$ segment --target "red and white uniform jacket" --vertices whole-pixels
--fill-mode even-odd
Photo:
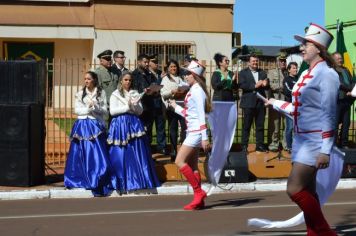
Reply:
[[[330,68],[324,60],[320,61],[312,68],[303,72],[297,82],[294,86],[292,92],[292,103],[279,100],[276,100],[273,104],[274,108],[287,114],[292,116],[294,123],[294,129],[295,135],[313,133],[320,133],[321,140],[322,141],[320,153],[330,154],[332,148],[334,143],[334,132],[336,125],[336,113],[338,93],[340,84],[338,76],[334,69]]]
[[[184,103],[184,108],[178,105],[176,106],[175,111],[178,114],[184,117],[187,125],[187,132],[200,132],[202,136],[202,140],[207,140],[208,138],[207,133],[207,129],[205,113],[205,103],[207,98],[205,93],[198,83],[195,83],[190,89],[185,98]]]

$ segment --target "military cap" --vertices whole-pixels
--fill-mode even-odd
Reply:
[[[149,60],[153,62],[154,63],[158,63],[158,59],[157,54],[154,54],[149,56]]]
[[[280,60],[286,60],[287,58],[287,53],[285,52],[280,52],[277,58]]]
[[[112,51],[110,50],[106,50],[104,51],[97,55],[97,56],[99,59],[104,58],[111,58],[112,54]]]
[[[194,54],[188,54],[184,57],[184,61],[185,59],[186,61],[191,62],[193,60],[197,60],[197,59]]]

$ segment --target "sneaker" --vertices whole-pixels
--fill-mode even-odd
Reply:
[[[263,145],[258,146],[256,148],[256,152],[261,152],[268,153],[268,149]]]
[[[269,150],[273,152],[278,152],[279,150],[279,144],[277,143],[271,143],[268,147]]]

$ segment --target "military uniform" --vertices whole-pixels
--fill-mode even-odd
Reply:
[[[282,117],[279,112],[275,111],[273,108],[269,108],[268,123],[268,139],[269,147],[268,147],[270,151],[278,151],[280,142],[280,132]],[[279,68],[275,68],[277,69],[270,70],[267,75],[269,79],[270,83],[270,89],[268,93],[268,98],[274,98],[280,100],[284,100],[284,96],[283,91],[284,90],[283,83],[284,77],[285,79],[287,70],[283,71]],[[282,142],[284,147],[286,147],[284,138]],[[285,58],[283,55],[278,58],[280,60]]]
[[[99,87],[100,85],[105,92],[107,97],[107,100],[109,103],[111,94],[117,89],[118,83],[118,76],[114,74],[107,68],[101,65],[97,68],[96,67],[95,73],[98,75]],[[105,50],[105,51],[101,53],[96,56],[100,59],[102,59],[111,60],[111,56],[112,52],[111,50]]]

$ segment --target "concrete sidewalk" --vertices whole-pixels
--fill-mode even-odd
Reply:
[[[14,188],[4,189],[0,189],[0,200],[39,199],[83,198],[93,198],[91,191],[83,189],[73,189],[69,190],[61,186],[46,185],[37,187],[13,189]],[[226,193],[256,191],[285,191],[287,180],[285,179],[278,180],[274,179],[267,179],[265,180],[258,180],[254,182],[244,183],[222,184],[212,190],[212,194],[221,193]],[[186,182],[166,182],[159,188],[152,190],[143,190],[121,195],[115,192],[109,197],[126,197],[139,196],[151,194],[169,195],[184,194],[191,194],[192,190]],[[356,179],[341,179],[336,189],[351,189],[356,188]],[[207,183],[203,183],[203,189],[207,191],[212,187]]]

